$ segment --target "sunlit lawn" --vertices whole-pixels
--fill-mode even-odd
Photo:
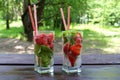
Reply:
[[[84,25],[80,24],[74,24],[74,25],[72,24],[70,28],[73,29],[79,29],[83,31],[83,52],[86,53],[90,53],[92,52],[88,52],[86,51],[93,50],[100,51],[100,53],[120,53],[119,50],[120,52],[120,27],[107,26],[93,25],[89,24],[85,25],[84,23]],[[25,38],[22,34],[21,36],[21,32],[23,32],[23,27],[21,21],[17,22],[14,22],[10,24],[10,29],[8,30],[7,31],[5,27],[5,23],[4,21],[0,21],[0,37],[5,38],[15,38],[24,40]],[[56,38],[60,37],[61,39],[61,33],[62,33],[60,29],[55,29],[55,32]],[[53,30],[52,29],[49,25],[48,27],[42,27],[38,28],[41,30],[45,30],[45,29],[49,30]]]
[[[21,22],[20,21],[18,22],[12,22],[10,25],[10,29],[6,30],[6,28],[5,21],[1,21],[3,22],[0,22],[0,37],[3,38],[10,38],[23,39],[24,40],[25,39],[21,34],[23,31],[23,27]]]
[[[84,36],[82,37],[84,37],[83,44],[84,48],[82,49],[85,51],[88,49],[93,49],[100,50],[104,53],[120,53],[119,50],[120,52],[120,27],[107,26],[93,25],[77,25],[73,28],[80,29],[84,32]]]

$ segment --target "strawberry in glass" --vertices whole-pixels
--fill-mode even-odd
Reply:
[[[35,60],[35,70],[40,73],[46,73],[53,72],[53,55],[54,41],[54,32],[52,31],[40,31],[38,35],[34,36],[35,38],[34,37],[35,41],[34,46]]]

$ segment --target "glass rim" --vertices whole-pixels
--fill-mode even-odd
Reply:
[[[38,31],[38,34],[36,36],[42,33],[48,33],[46,34],[51,33],[55,34],[55,31],[51,30],[52,31],[46,30],[41,30],[43,31]],[[35,31],[33,31],[33,36],[35,36]]]
[[[69,32],[67,33],[74,31],[76,31],[80,33],[83,39],[83,31],[79,29],[71,29],[63,31],[62,32],[62,37],[64,33]]]

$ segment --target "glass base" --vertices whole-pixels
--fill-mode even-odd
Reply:
[[[44,73],[53,73],[54,69],[53,67],[35,67],[34,70],[39,73],[41,74]]]
[[[81,67],[77,68],[79,67],[73,67],[67,66],[63,66],[62,69],[64,72],[69,73],[77,73],[81,72]]]

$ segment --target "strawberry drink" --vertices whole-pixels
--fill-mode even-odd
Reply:
[[[35,60],[35,71],[39,72],[40,73],[46,73],[53,72],[53,52],[54,44],[53,46],[54,40],[54,32],[50,31],[41,31],[38,35],[34,36],[34,43],[35,41],[34,46]]]
[[[64,53],[63,65],[62,70],[68,73],[81,72],[80,65],[81,67],[81,55],[82,41],[82,36],[80,31],[76,30],[65,30],[67,31],[63,31],[63,55]]]

